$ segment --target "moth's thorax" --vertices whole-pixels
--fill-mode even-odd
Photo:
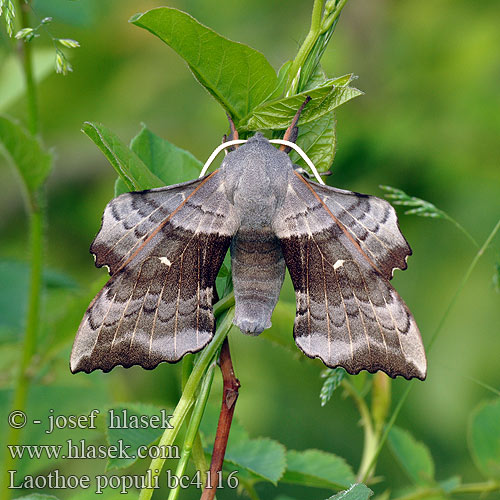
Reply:
[[[290,171],[293,167],[288,155],[274,147],[262,134],[257,134],[246,143],[227,155],[222,165],[224,171],[228,198],[234,205],[240,216],[242,226],[256,229],[270,225],[277,209],[282,205],[286,192],[286,180]]]

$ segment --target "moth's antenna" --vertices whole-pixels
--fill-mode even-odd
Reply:
[[[236,129],[233,121],[231,117],[228,113],[226,113],[230,126],[231,133],[230,134],[228,137],[229,140],[237,140],[239,139],[239,135],[237,130]]]
[[[238,132],[230,115],[226,111],[226,115],[229,122],[230,128],[230,133],[228,137],[226,134],[223,135],[222,142],[223,143],[233,140],[238,140],[239,136]],[[230,148],[231,151],[237,148],[239,146],[235,146]],[[229,151],[225,150],[225,155],[227,155]]]
[[[231,140],[223,143],[216,148],[210,156],[203,167],[200,173],[199,178],[203,177],[206,173],[211,164],[218,154],[223,150],[230,147],[235,145],[239,145],[247,142],[246,140],[237,139]]]
[[[296,138],[297,140],[298,132],[297,123],[304,108],[311,99],[308,95],[307,97],[298,110],[293,119],[290,125],[285,132],[283,139],[284,140],[295,143]],[[279,150],[285,151],[287,148],[282,145]]]
[[[313,173],[317,181],[321,184],[325,184],[313,163],[302,149],[296,144],[290,141],[283,139],[273,139],[268,142],[275,144],[280,144],[289,147],[293,149],[299,154],[309,167]]]

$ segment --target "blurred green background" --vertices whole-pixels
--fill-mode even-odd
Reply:
[[[42,343],[65,346],[38,378],[30,397],[31,409],[44,415],[49,407],[61,413],[78,413],[119,401],[140,401],[172,407],[179,396],[180,366],[163,364],[153,371],[117,368],[109,374],[70,375],[68,361],[72,340],[92,288],[105,272],[94,268],[88,247],[99,228],[102,210],[113,194],[115,174],[98,149],[79,131],[85,120],[101,122],[128,142],[145,122],[150,129],[204,161],[220,141],[228,123],[219,105],[198,85],[181,59],[157,38],[127,22],[131,15],[164,4],[153,0],[37,0],[33,6],[39,16],[54,16],[53,35],[77,39],[82,48],[71,51],[74,72],[65,77],[51,73],[39,86],[43,141],[54,149],[57,160],[48,184],[46,261],[50,274],[44,301]],[[379,184],[389,184],[433,203],[463,224],[481,245],[500,216],[500,3],[496,0],[405,0],[349,0],[322,63],[329,77],[353,72],[360,77],[356,85],[367,94],[342,106],[337,113],[338,150],[328,183],[338,187],[382,196]],[[495,238],[451,312],[428,359],[428,380],[416,384],[397,423],[429,445],[436,462],[438,479],[460,474],[467,482],[481,479],[467,450],[467,426],[470,412],[481,401],[495,396],[472,379],[500,388],[500,297],[492,285],[495,261],[500,261],[500,238]],[[294,449],[317,448],[340,454],[356,467],[360,459],[362,436],[355,407],[338,393],[324,409],[319,404],[322,364],[274,345],[264,338],[252,338],[231,332],[235,368],[242,385],[235,415],[254,436],[269,436]],[[429,340],[477,250],[451,223],[405,215],[399,210],[400,225],[414,252],[404,273],[396,273],[394,284],[416,317],[425,342]],[[167,5],[180,8],[226,37],[248,44],[264,53],[276,69],[293,56],[308,30],[312,2],[171,0]],[[24,320],[27,277],[27,224],[19,182],[2,157],[0,161],[1,258],[0,333],[1,398],[5,405]],[[406,477],[389,452],[383,451],[377,471],[392,487],[407,484]],[[292,336],[293,305],[283,306],[284,313],[275,321],[286,335]],[[25,120],[25,102],[14,98],[0,110]],[[3,28],[0,33],[0,72],[7,71],[8,42]],[[104,463],[88,461],[59,467],[101,471]],[[263,499],[275,498],[277,490],[269,485],[258,486]],[[398,379],[392,383],[395,402],[408,382]],[[83,297],[70,320],[63,319],[75,297]],[[320,492],[309,489],[302,498],[325,498]],[[34,42],[50,52],[50,43],[42,38]],[[294,302],[289,281],[283,299]],[[35,429],[27,442],[40,440]],[[212,398],[218,406],[220,394],[216,389]]]

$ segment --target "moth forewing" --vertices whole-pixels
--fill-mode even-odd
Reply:
[[[203,348],[212,338],[215,326],[212,308],[215,279],[234,234],[239,224],[237,215],[225,196],[220,195],[224,180],[219,170],[202,179],[164,188],[125,194],[111,201],[106,208],[101,229],[92,246],[92,250],[97,253],[97,264],[111,266],[113,276],[90,305],[78,330],[71,357],[71,370],[88,372],[98,369],[108,371],[118,364],[127,367],[137,364],[150,370],[163,361],[176,362],[189,352],[195,352]]]

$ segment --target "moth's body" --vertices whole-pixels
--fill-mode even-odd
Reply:
[[[71,358],[71,371],[109,370],[117,365],[153,368],[161,361],[176,362],[188,352],[200,351],[211,339],[216,328],[212,310],[215,278],[229,247],[231,251],[235,304],[235,323],[244,333],[258,334],[270,326],[272,314],[280,293],[286,266],[289,270],[296,293],[297,305],[294,334],[297,345],[310,357],[318,357],[329,367],[343,366],[349,373],[383,370],[391,376],[426,378],[426,360],[418,328],[406,305],[389,283],[395,268],[405,269],[410,249],[399,229],[394,209],[383,199],[312,183],[297,172],[286,153],[278,150],[258,133],[246,143],[227,155],[220,169],[198,180],[143,192],[123,194],[109,203],[105,210],[101,229],[91,247],[97,266],[108,266],[112,278],[90,305],[78,331]]]
[[[271,326],[271,316],[278,300],[285,273],[285,264],[280,243],[273,230],[273,225],[277,212],[284,202],[288,175],[293,171],[293,166],[287,154],[276,149],[262,135],[257,134],[243,146],[228,154],[221,167],[221,173],[224,177],[228,199],[232,200],[241,224],[231,244],[231,259],[235,299],[235,316],[234,323],[245,333],[257,335]]]

